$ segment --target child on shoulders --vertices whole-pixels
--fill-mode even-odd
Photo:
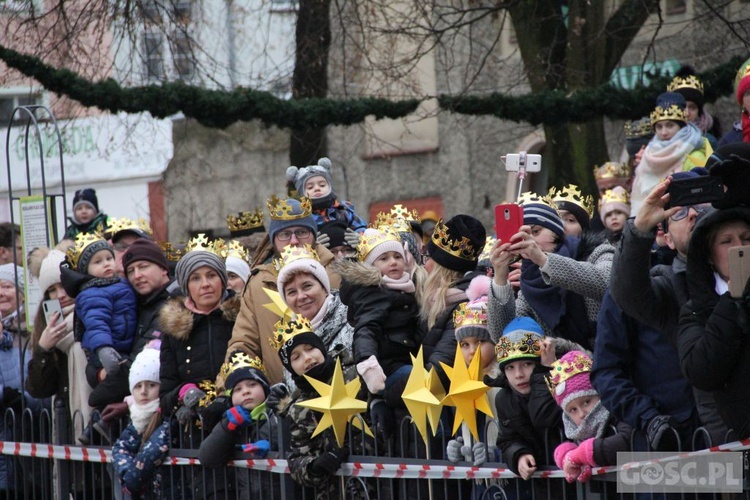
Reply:
[[[73,216],[68,218],[70,222],[62,239],[75,240],[76,236],[81,233],[92,233],[97,232],[102,234],[109,228],[109,217],[103,212],[99,210],[98,201],[95,190],[91,188],[76,190],[73,201]]]

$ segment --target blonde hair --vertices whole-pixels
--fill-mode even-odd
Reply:
[[[462,272],[448,269],[434,262],[434,267],[431,273],[429,274],[419,295],[420,301],[420,318],[427,322],[427,328],[430,329],[434,326],[440,314],[442,314],[446,307],[446,296],[449,289],[463,276]]]

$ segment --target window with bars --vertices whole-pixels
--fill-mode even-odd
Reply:
[[[145,64],[145,75],[147,80],[162,80],[164,77],[163,50],[163,33],[146,32],[144,35],[144,44],[143,49]]]
[[[195,61],[192,46],[192,42],[188,34],[182,31],[178,31],[174,33],[172,45],[173,59],[175,70],[180,79],[186,81],[192,79],[195,73]]]
[[[38,94],[21,93],[17,94],[8,94],[6,95],[0,94],[0,127],[4,127],[8,125],[15,126],[20,125],[26,122],[27,116],[25,113],[13,113],[16,108],[20,106],[31,105],[38,105],[43,104],[41,95]],[[13,115],[13,122],[10,124],[11,115]]]

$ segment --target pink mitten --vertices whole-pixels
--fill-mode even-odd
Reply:
[[[565,459],[563,465],[562,469],[564,473],[566,481],[569,483],[571,483],[576,480],[579,476],[581,472],[581,466],[578,464],[570,460],[569,455],[571,454],[567,454]]]
[[[386,377],[376,357],[374,355],[357,364],[357,372],[361,375],[364,380],[369,392],[376,395],[385,389],[385,385]]]
[[[589,438],[581,443],[577,448],[568,454],[568,458],[572,461],[580,465],[586,465],[592,467],[597,467],[597,465],[594,461],[594,444],[595,438]]]
[[[579,474],[577,479],[580,483],[584,483],[586,482],[591,478],[592,474],[592,469],[589,465],[585,465],[583,466],[582,466]]]
[[[558,468],[563,469],[564,461],[566,455],[571,451],[576,449],[577,447],[574,442],[566,441],[557,446],[554,452],[554,459],[556,464]]]

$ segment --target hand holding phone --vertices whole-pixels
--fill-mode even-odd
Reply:
[[[495,232],[498,239],[503,243],[508,243],[513,235],[519,232],[520,228],[523,224],[523,208],[519,205],[511,203],[499,204],[495,206]]]
[[[724,188],[721,178],[709,175],[707,176],[702,176],[679,179],[672,179],[667,189],[667,193],[670,195],[669,202],[665,205],[665,209],[676,206],[687,206],[713,202],[720,200],[724,197]]]
[[[60,301],[56,299],[46,300],[42,303],[43,311],[45,318],[46,323],[49,325],[52,321],[54,314],[59,313],[57,318],[59,321],[62,317],[62,309],[60,303]]]

